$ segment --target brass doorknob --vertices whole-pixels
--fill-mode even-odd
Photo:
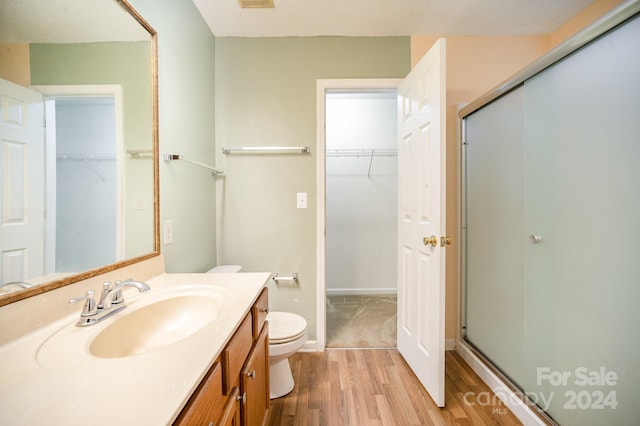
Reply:
[[[429,236],[431,237],[424,237],[423,239],[423,243],[425,246],[430,245],[433,247],[436,247],[438,243],[438,240],[436,236],[434,235]]]
[[[451,245],[452,243],[452,237],[446,236],[442,236],[440,240],[440,244],[442,248],[443,247],[447,245]]]

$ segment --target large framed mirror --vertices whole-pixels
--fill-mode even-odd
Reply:
[[[22,0],[1,3],[0,24],[0,306],[48,291],[159,255],[157,33],[126,0],[49,0]]]

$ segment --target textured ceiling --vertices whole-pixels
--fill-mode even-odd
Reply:
[[[192,0],[215,36],[262,37],[334,35],[339,36],[455,35],[516,35],[547,34],[552,32],[591,3],[595,0],[274,0],[275,9],[241,9],[237,0]]]

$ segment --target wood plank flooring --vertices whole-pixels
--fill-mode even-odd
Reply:
[[[489,389],[456,352],[450,351],[446,352],[446,399],[444,408],[437,407],[413,374],[396,349],[362,349],[350,350],[328,349],[324,352],[299,352],[289,358],[296,386],[289,395],[272,401],[270,425],[338,426],[391,425],[405,426],[414,425],[517,425],[521,424],[505,406],[491,393]]]

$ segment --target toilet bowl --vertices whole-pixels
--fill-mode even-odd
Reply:
[[[299,315],[287,312],[269,312],[266,319],[269,327],[269,337],[270,399],[279,398],[289,393],[294,387],[294,382],[288,358],[297,351],[307,342],[307,324],[305,319]],[[239,265],[218,265],[207,272],[212,273],[233,273],[238,272],[243,268]]]
[[[294,387],[294,382],[288,358],[296,352],[306,343],[307,337],[307,324],[305,319],[299,315],[287,312],[269,312],[266,319],[269,325],[269,357],[270,379],[270,398],[273,399],[281,397],[289,393]]]

